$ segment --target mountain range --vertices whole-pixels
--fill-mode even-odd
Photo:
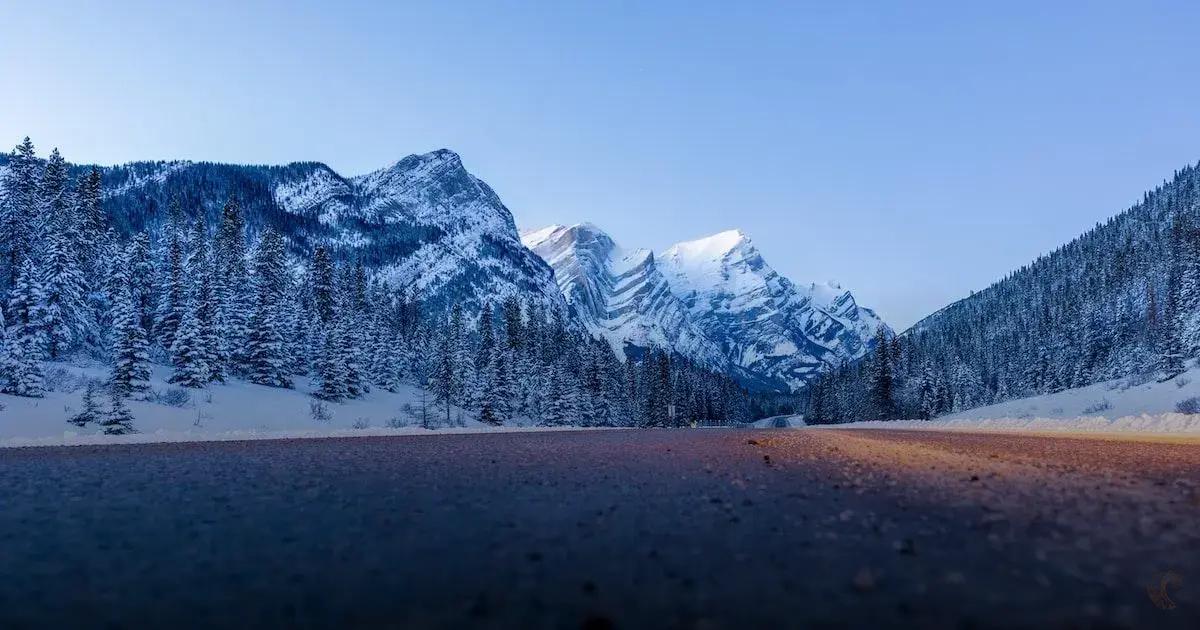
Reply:
[[[364,175],[346,178],[320,162],[297,162],[281,166],[238,165],[188,161],[148,161],[101,168],[103,205],[115,228],[126,234],[164,224],[172,198],[188,213],[203,214],[214,225],[227,199],[237,198],[251,233],[269,226],[281,232],[297,259],[308,257],[315,245],[324,245],[338,258],[360,262],[420,300],[429,312],[444,312],[450,304],[462,304],[469,312],[514,295],[579,323],[594,335],[607,340],[619,356],[654,348],[676,352],[706,366],[731,373],[752,389],[794,392],[818,371],[863,356],[880,319],[837,285],[796,285],[773,270],[744,233],[732,231],[676,245],[658,255],[646,249],[623,249],[595,225],[555,226],[519,235],[512,214],[489,185],[467,171],[457,153],[445,149],[408,157]],[[74,165],[70,168],[76,177],[92,166]],[[8,156],[0,156],[0,169],[4,169]]]
[[[834,284],[798,286],[769,266],[748,236],[737,229],[674,245],[657,255],[647,249],[626,249],[617,245],[609,235],[590,223],[571,226],[554,225],[524,233],[523,242],[553,267],[561,290],[593,335],[607,339],[618,353],[650,346],[669,347],[699,362],[728,370],[756,389],[795,391],[820,371],[862,357],[882,320],[871,310],[858,305],[851,293]]]

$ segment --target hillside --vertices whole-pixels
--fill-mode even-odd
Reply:
[[[828,421],[881,417],[924,417],[962,411],[1007,400],[1047,394],[1132,375],[1152,373],[1166,380],[1183,370],[1183,361],[1200,353],[1200,194],[1200,170],[1190,165],[1144,196],[1143,200],[1060,248],[1011,273],[1002,280],[919,321],[888,350],[822,381],[815,393],[818,413]]]

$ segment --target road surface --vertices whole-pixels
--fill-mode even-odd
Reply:
[[[0,449],[0,627],[317,627],[340,626],[582,628],[722,628],[893,625],[928,627],[1199,627],[1200,623],[1200,444],[912,431],[850,430],[619,430],[51,448]]]

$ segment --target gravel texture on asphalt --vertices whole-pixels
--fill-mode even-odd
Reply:
[[[0,449],[0,627],[323,627],[336,626],[585,628],[707,628],[887,626],[948,627],[1200,627],[1200,444],[888,430],[624,430],[51,448]]]

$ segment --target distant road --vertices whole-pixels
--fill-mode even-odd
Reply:
[[[900,624],[924,627],[1200,627],[1200,444],[885,430],[662,430],[458,435],[0,450],[0,627],[328,627],[332,626],[586,628],[624,627],[737,628]]]

